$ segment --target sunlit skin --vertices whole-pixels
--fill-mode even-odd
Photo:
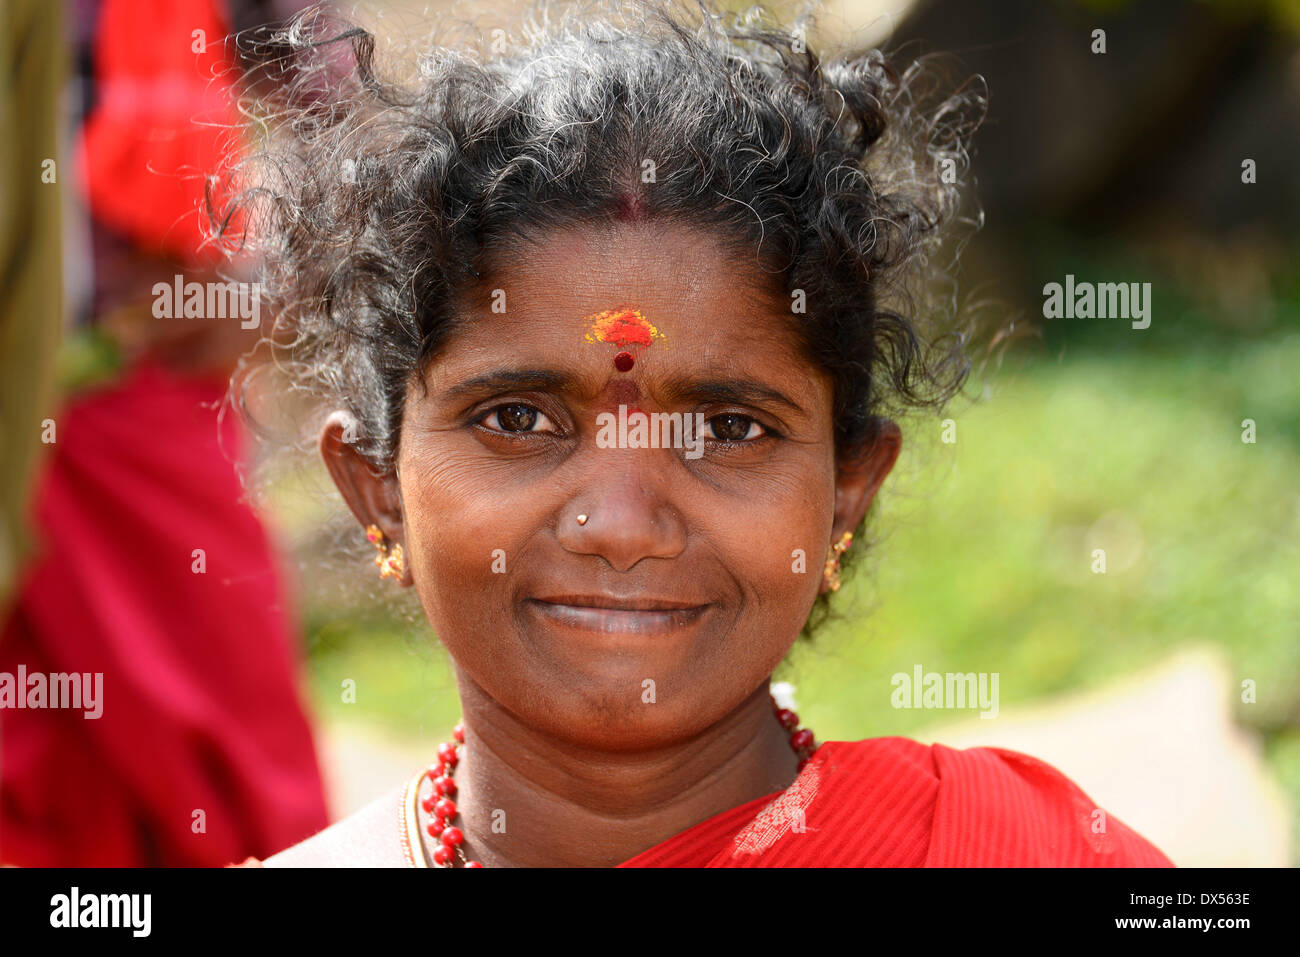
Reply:
[[[792,332],[789,300],[771,278],[753,273],[704,232],[648,221],[547,233],[487,286],[505,290],[507,311],[494,314],[490,294],[463,306],[466,322],[408,392],[395,473],[377,476],[342,438],[347,414],[332,414],[321,436],[321,453],[361,527],[374,523],[405,551],[405,576],[454,662],[467,740],[455,781],[466,855],[488,866],[606,866],[618,863],[724,810],[789,786],[798,761],[770,710],[768,678],[793,644],[823,583],[822,566],[829,546],[857,526],[899,452],[899,433],[891,424],[870,450],[836,466],[830,380],[799,354]],[[648,412],[703,413],[708,423],[704,456],[690,461],[682,449],[602,448],[596,444],[597,416],[623,403]],[[614,366],[618,344],[586,341],[590,315],[632,305],[664,334],[625,373]],[[505,811],[505,833],[493,833],[493,809]],[[806,554],[806,573],[794,571],[796,549]],[[505,556],[506,572],[493,572],[494,550]]]

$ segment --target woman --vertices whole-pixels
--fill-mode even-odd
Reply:
[[[437,49],[421,58],[415,79],[381,81],[369,36],[308,18],[267,46],[316,60],[273,114],[278,140],[243,177],[249,240],[265,252],[280,368],[323,404],[318,448],[383,577],[414,592],[453,661],[465,718],[429,770],[357,814],[266,861],[273,866],[734,866],[1169,865],[1160,851],[1098,808],[1061,773],[1027,756],[987,748],[961,751],[894,738],[820,744],[769,696],[769,677],[800,635],[823,619],[853,539],[899,452],[902,433],[889,416],[951,397],[966,375],[960,334],[920,297],[941,233],[955,217],[968,137],[983,101],[968,91],[926,102],[931,81],[919,64],[899,75],[873,50],[818,60],[801,32],[774,29],[759,14],[732,20],[710,10],[641,4],[536,17],[521,47],[499,32],[469,50]],[[339,38],[355,48],[355,70],[343,70]]]

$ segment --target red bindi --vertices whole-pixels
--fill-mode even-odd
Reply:
[[[646,199],[642,196],[629,193],[620,196],[617,202],[617,216],[620,220],[634,222],[645,218],[648,210]]]
[[[614,360],[614,364],[617,370],[621,372],[628,372],[633,368],[635,360],[631,353],[624,351],[615,355]]]

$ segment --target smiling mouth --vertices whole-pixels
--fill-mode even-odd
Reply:
[[[604,596],[566,596],[527,600],[526,604],[548,622],[568,627],[608,634],[652,635],[669,633],[686,627],[698,621],[711,606],[655,599],[611,599]]]

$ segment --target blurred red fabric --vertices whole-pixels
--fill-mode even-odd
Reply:
[[[223,865],[251,854],[264,857],[301,840],[328,824],[325,799],[308,723],[299,702],[295,615],[261,523],[244,503],[237,473],[219,446],[216,405],[226,383],[173,377],[158,367],[143,365],[122,382],[82,398],[62,412],[35,509],[45,554],[28,572],[0,642],[0,672],[103,672],[103,716],[92,720],[73,710],[0,709],[0,863],[33,866]],[[231,455],[239,452],[239,428],[228,418],[221,435]],[[194,572],[194,550],[202,548],[206,571]]]
[[[94,217],[134,242],[142,251],[191,263],[215,263],[220,257],[214,246],[204,245],[206,214],[203,208],[206,178],[218,171],[227,155],[237,155],[242,143],[232,93],[235,68],[225,41],[229,26],[220,4],[206,0],[104,0],[95,36],[96,101],[84,128],[81,153],[82,185]],[[214,207],[221,209],[225,195],[214,187]]]

